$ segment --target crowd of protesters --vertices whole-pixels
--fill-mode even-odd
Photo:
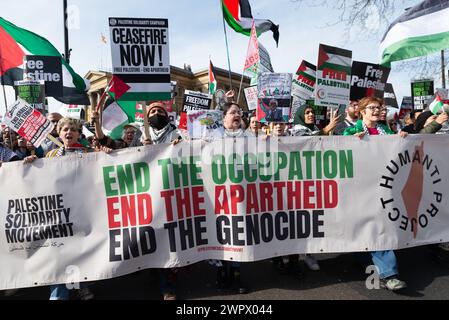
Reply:
[[[230,100],[225,107],[223,119],[224,131],[223,138],[263,137],[269,139],[285,136],[319,136],[337,135],[354,136],[361,139],[368,135],[389,135],[398,134],[405,139],[410,134],[438,134],[448,122],[448,114],[442,113],[435,115],[428,111],[420,112],[414,111],[406,115],[402,123],[397,116],[389,115],[382,99],[374,98],[365,98],[359,101],[353,101],[346,107],[346,117],[330,114],[329,123],[321,128],[317,126],[314,108],[307,105],[301,106],[293,117],[294,123],[273,122],[263,123],[258,121],[255,113],[245,114],[240,106],[232,100],[233,95],[229,94]],[[87,139],[82,134],[83,125],[82,121],[63,117],[57,113],[48,114],[47,117],[55,126],[51,135],[61,143],[56,145],[54,138],[45,140],[41,147],[36,148],[7,127],[2,127],[0,143],[0,163],[12,161],[23,161],[25,166],[39,158],[48,157],[60,157],[73,153],[102,152],[109,153],[119,149],[156,144],[179,144],[187,135],[179,130],[177,126],[170,122],[168,113],[163,103],[156,102],[147,106],[148,125],[147,129],[135,124],[130,124],[124,127],[122,138],[115,141],[103,133],[100,122],[100,116],[96,111],[91,114],[94,136]],[[405,288],[407,284],[399,278],[398,265],[394,251],[378,251],[365,254],[377,268],[381,281],[382,287],[393,291]],[[245,285],[240,263],[212,260],[208,262],[216,268],[216,283],[219,288],[232,288],[242,295],[251,290]],[[315,257],[311,255],[292,255],[272,259],[273,265],[281,274],[291,274],[301,278],[303,274],[299,263],[302,258],[310,270],[319,271],[320,267]],[[177,269],[158,269],[161,294],[165,300],[176,300],[175,288]],[[69,298],[69,291],[65,285],[55,285],[50,287],[50,299],[61,300]],[[84,284],[78,292],[81,299],[92,299],[94,294],[89,290],[89,284]],[[449,246],[445,244],[438,247],[449,252]],[[17,290],[8,290],[4,293],[11,296]],[[282,119],[280,115],[275,117]]]

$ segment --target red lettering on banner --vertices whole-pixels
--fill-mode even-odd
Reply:
[[[257,193],[257,189],[255,184],[251,184],[247,185],[247,214],[255,213],[259,213],[260,212],[258,198]]]
[[[167,191],[163,191],[160,193],[165,202],[166,213],[166,217],[168,222],[172,222],[174,220],[173,215],[173,209],[171,200],[174,195],[174,191],[173,190],[169,190]]]
[[[200,205],[204,203],[204,196],[200,196],[200,194],[204,192],[204,188],[203,186],[199,186],[197,187],[192,187],[192,194],[193,212],[195,216],[207,215],[206,214],[206,210],[200,208]]]
[[[284,197],[283,190],[286,186],[285,182],[275,182],[274,184],[274,188],[276,188],[277,192],[277,209],[280,210],[284,210]]]
[[[312,189],[314,186],[314,181],[305,181],[303,186],[304,190],[304,209],[314,209],[315,205],[311,200],[312,199],[313,199],[315,195]]]
[[[124,196],[120,198],[121,207],[122,215],[122,226],[125,227],[132,226],[136,226],[136,212],[135,199],[135,195],[132,195],[128,196]]]
[[[179,189],[175,191],[178,215],[178,219],[184,219],[184,217],[190,217],[191,217],[191,206],[189,190],[190,189],[187,188],[183,189]],[[184,209],[185,211],[185,216],[184,215]]]
[[[120,214],[120,213],[119,209],[115,208],[115,204],[119,203],[119,198],[117,197],[113,197],[115,198],[108,198],[107,200],[108,220],[109,228],[111,229],[120,227],[120,222],[115,221],[114,217]]]
[[[264,212],[269,212],[274,210],[273,205],[273,188],[272,184],[268,183],[261,183],[260,186],[260,194],[261,210]]]
[[[243,202],[245,198],[245,195],[243,187],[239,185],[232,185],[230,187],[231,207],[231,211],[233,215],[237,215],[238,213],[238,207],[237,209],[238,204]]]
[[[336,181],[330,180],[328,181],[324,181],[324,196],[325,208],[328,209],[332,209],[337,207],[338,205],[338,185]]]
[[[293,210],[297,208],[301,208],[301,182],[297,181],[298,182],[288,182],[287,185],[287,192],[288,210]]]
[[[228,199],[226,190],[226,186],[217,186],[215,189],[215,214],[218,215],[222,213],[224,210],[224,214],[228,215],[230,214],[229,209]],[[219,200],[222,195],[223,199],[221,201]]]
[[[327,68],[323,69],[323,78],[327,78],[331,79],[336,80],[346,81],[347,77],[347,73],[343,71],[337,71],[330,69]]]
[[[139,218],[139,225],[141,226],[146,225],[150,225],[152,222],[153,217],[152,206],[151,196],[148,194],[138,194],[137,197],[138,210]],[[145,214],[146,211],[146,216]]]

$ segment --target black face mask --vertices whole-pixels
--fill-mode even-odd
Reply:
[[[159,114],[154,114],[156,115],[152,116],[148,119],[149,123],[149,125],[157,130],[161,130],[162,129],[166,126],[168,125],[169,121],[167,117]]]

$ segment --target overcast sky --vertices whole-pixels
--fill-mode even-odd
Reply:
[[[70,31],[70,46],[72,50],[71,66],[83,77],[89,70],[111,69],[110,44],[103,44],[100,40],[102,32],[109,40],[108,17],[169,18],[170,63],[182,68],[184,63],[191,64],[193,71],[207,68],[210,55],[215,66],[227,69],[227,62],[223,28],[223,23],[219,0],[129,0],[125,1],[105,0],[68,0],[71,24],[75,26]],[[353,51],[353,60],[379,63],[379,43],[386,26],[379,26],[375,11],[367,26],[378,31],[378,37],[370,40],[362,40],[357,29],[352,30],[349,37],[345,36],[342,24],[324,28],[326,24],[335,22],[338,14],[334,9],[326,8],[301,6],[289,0],[250,0],[254,17],[271,20],[280,26],[280,41],[277,49],[271,32],[262,35],[259,40],[269,51],[275,72],[287,72],[294,73],[303,58],[316,65],[319,43],[345,48]],[[60,52],[64,51],[62,4],[62,0],[15,0],[2,7],[1,16],[16,25],[34,32],[48,39]],[[245,59],[249,38],[235,32],[227,28],[232,71],[241,73]],[[393,83],[400,104],[403,95],[410,95],[410,73],[396,71],[394,65],[388,81]],[[392,21],[404,11],[399,4],[394,16],[388,18]],[[60,104],[56,102],[51,102],[50,111],[58,110]],[[12,89],[8,88],[8,104],[13,101]],[[1,107],[2,113],[4,104],[2,98]]]

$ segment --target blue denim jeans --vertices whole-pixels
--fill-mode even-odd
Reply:
[[[372,261],[376,267],[378,272],[381,279],[384,279],[398,274],[398,270],[396,257],[394,251],[382,251],[370,252]]]

